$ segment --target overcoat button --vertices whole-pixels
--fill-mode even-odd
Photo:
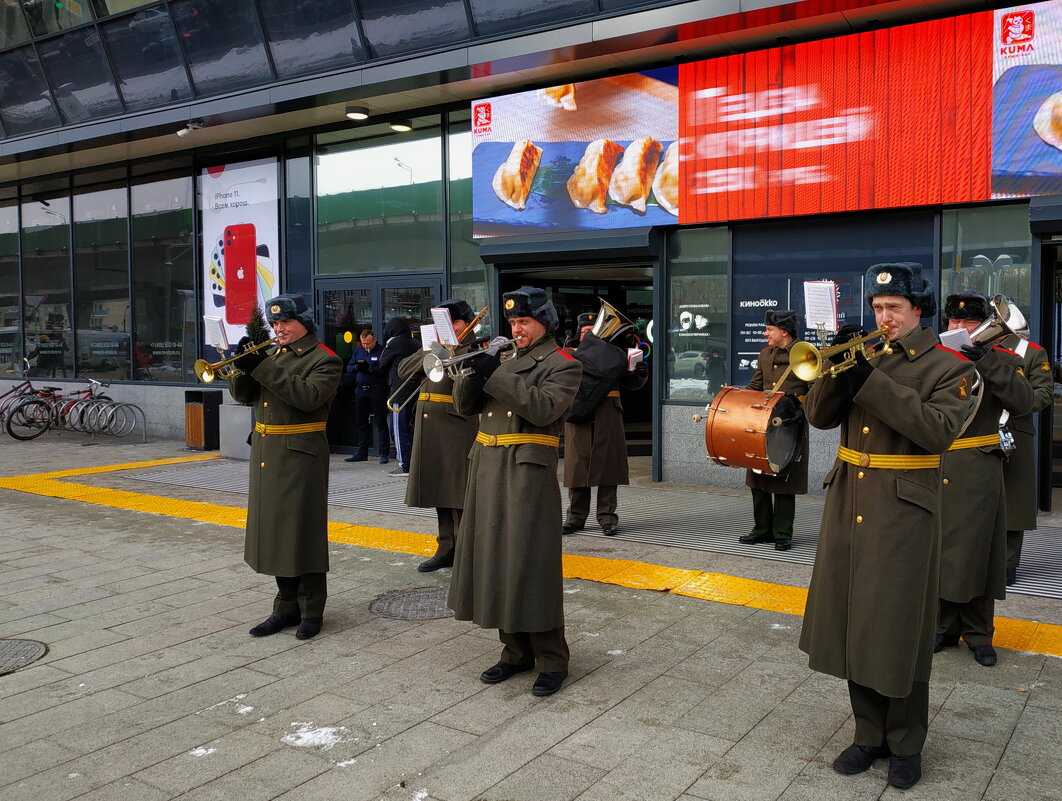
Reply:
[[[867,425],[862,428],[862,433],[864,434],[868,434],[870,433],[870,429]]]
[[[863,517],[860,515],[859,514],[856,518],[856,522],[858,523],[862,523],[863,521]]]

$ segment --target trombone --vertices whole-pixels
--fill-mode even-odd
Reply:
[[[248,348],[242,350],[232,356],[210,364],[204,359],[199,359],[195,361],[193,368],[196,376],[200,382],[210,384],[218,377],[227,380],[243,373],[239,368],[233,367],[226,371],[222,371],[223,367],[234,362],[244,355],[257,351],[270,345],[279,345],[279,338],[275,337]]]
[[[820,349],[805,341],[796,342],[790,349],[790,364],[792,372],[803,381],[811,382],[826,374],[834,378],[839,374],[855,365],[857,356],[860,352],[868,361],[884,354],[893,352],[887,340],[890,329],[884,325],[875,331],[826,348]],[[884,338],[884,348],[868,350],[867,343],[878,338]],[[835,364],[828,361],[831,357],[842,353],[847,354],[843,361]]]

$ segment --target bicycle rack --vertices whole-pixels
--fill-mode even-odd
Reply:
[[[142,444],[147,444],[146,423],[146,415],[142,408],[135,404],[121,401],[118,405],[125,407],[132,410],[134,414],[134,418],[139,417],[142,435]],[[90,441],[82,444],[86,446],[98,444],[96,440],[96,429],[90,430]],[[135,430],[136,424],[135,419],[133,427],[129,433]]]

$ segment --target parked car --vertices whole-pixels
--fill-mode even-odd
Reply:
[[[708,351],[690,350],[677,355],[673,367],[673,377],[692,377],[700,379],[706,378]]]

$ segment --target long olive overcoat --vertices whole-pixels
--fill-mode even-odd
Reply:
[[[894,469],[855,466],[838,458],[823,482],[828,489],[799,647],[808,654],[811,669],[856,682],[891,697],[907,697],[914,681],[929,681],[937,616],[940,543],[940,468]],[[972,362],[939,345],[935,332],[927,328],[916,328],[892,344],[893,352],[873,360],[875,367],[853,400],[847,376],[814,381],[804,404],[810,425],[825,429],[840,426],[840,445],[859,452],[884,455],[941,454],[951,445],[969,409],[973,377]]]
[[[458,620],[471,620],[485,628],[496,628],[509,632],[549,631],[563,626],[561,499],[557,476],[558,447],[534,443],[500,446],[486,445],[476,441],[469,455],[469,476],[448,599]],[[458,377],[453,390],[457,409],[464,414],[480,413],[480,431],[486,435],[517,434],[560,436],[563,420],[578,389],[583,367],[570,354],[557,350],[555,341],[548,335],[501,364],[485,383],[478,376]]]
[[[468,467],[468,455],[478,429],[478,417],[474,415],[460,415],[453,404],[453,381],[446,374],[437,382],[424,376],[422,368],[424,352],[420,351],[409,356],[400,363],[398,369],[399,378],[413,382],[420,376],[419,394],[432,396],[416,402],[414,439],[405,499],[407,507],[463,509]]]
[[[776,385],[790,365],[790,351],[794,342],[786,347],[766,347],[759,354],[757,369],[746,388],[756,390],[776,390],[793,395],[802,400],[806,395],[809,385],[791,372],[780,384]],[[787,471],[779,476],[770,476],[746,470],[746,486],[778,494],[807,494],[809,449],[807,420],[802,420],[801,425],[802,447]]]
[[[245,542],[245,562],[258,573],[289,577],[328,571],[327,524],[327,501],[329,466],[329,444],[324,430],[304,433],[269,435],[252,432],[247,524]],[[255,406],[255,421],[271,426],[325,422],[343,370],[343,361],[310,334],[269,355],[250,375],[242,374],[229,380],[230,393],[237,402]]]
[[[1050,362],[1044,349],[1034,343],[1029,342],[1023,358],[1023,370],[1034,391],[1034,401],[1031,411],[1024,415],[1012,416],[1006,424],[1014,436],[1016,449],[1004,467],[1006,502],[1006,530],[1021,531],[1036,529],[1038,503],[1037,490],[1036,434],[1034,415],[1049,406],[1053,399],[1053,379]],[[1001,345],[1011,350],[1018,350],[1019,337],[1012,335],[1001,340]]]
[[[1006,532],[1002,452],[998,446],[951,450],[942,459],[942,536],[940,582],[940,598],[956,603],[966,603],[977,597],[1005,598]],[[998,347],[991,350],[975,364],[983,381],[980,406],[974,419],[961,435],[961,439],[998,434],[1000,415],[1005,408],[1015,415],[1027,414],[1034,399],[1032,388],[1024,377],[1021,358],[1012,352]]]

